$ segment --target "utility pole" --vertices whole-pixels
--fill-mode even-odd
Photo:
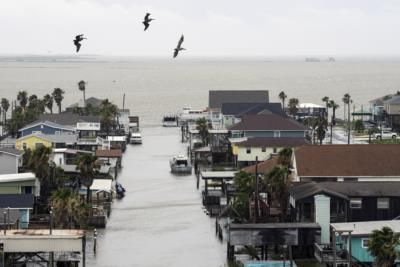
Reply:
[[[254,211],[255,209],[254,216],[254,223],[257,223],[259,218],[259,193],[258,176],[258,156],[256,156],[255,174],[255,189],[254,206]]]

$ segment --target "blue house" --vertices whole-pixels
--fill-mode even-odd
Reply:
[[[370,236],[374,230],[380,230],[384,227],[389,227],[396,233],[400,233],[400,220],[388,220],[384,221],[368,221],[344,223],[333,223],[329,226],[332,233],[332,244],[323,248],[323,245],[316,245],[316,257],[320,262],[329,263],[335,264],[346,263],[348,264],[342,266],[350,266],[349,261],[360,263],[364,266],[372,266],[375,259],[368,251],[368,243],[370,240]],[[396,266],[400,266],[400,260],[398,257]],[[400,252],[400,246],[397,250]],[[337,244],[334,248],[333,244]],[[350,259],[350,252],[352,257]],[[335,255],[336,253],[336,257],[332,257]]]
[[[33,209],[34,203],[34,195],[30,194],[0,194],[0,210],[1,214],[6,213],[6,224],[9,226],[15,225],[15,227],[25,229],[29,227],[29,220],[30,214]]]
[[[30,124],[19,130],[19,137],[22,137],[33,134],[38,133],[49,135],[62,134],[73,134],[75,130],[74,129],[73,127],[59,124],[53,122],[47,121],[42,121],[38,120]]]
[[[229,129],[233,138],[248,137],[273,137],[277,138],[284,137],[301,138],[305,138],[307,129],[305,126],[292,119],[274,114],[270,114],[264,115],[249,115],[243,116],[241,121],[239,123],[235,124]]]

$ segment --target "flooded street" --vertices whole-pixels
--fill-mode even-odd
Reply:
[[[98,243],[97,254],[93,256],[92,240],[88,241],[87,266],[175,266],[212,267],[223,266],[225,261],[225,245],[220,243],[215,236],[214,220],[209,218],[202,210],[200,191],[197,191],[194,175],[182,176],[175,176],[170,173],[169,160],[173,155],[182,154],[186,151],[186,144],[180,143],[180,132],[178,128],[169,128],[155,127],[142,129],[143,145],[129,145],[123,157],[122,163],[123,167],[119,175],[118,180],[127,190],[125,198],[121,200],[115,200],[112,207],[112,211],[106,229],[98,231]]]

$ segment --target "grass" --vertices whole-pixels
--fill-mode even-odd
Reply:
[[[400,144],[400,139],[385,139],[381,140],[373,139],[371,140],[371,144]]]

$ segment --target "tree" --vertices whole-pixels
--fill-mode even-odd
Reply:
[[[371,144],[371,138],[374,133],[377,133],[381,131],[375,126],[373,128],[369,128],[368,131],[369,140],[369,144]]]
[[[330,127],[331,131],[330,132],[330,142],[332,145],[333,131],[333,126],[337,125],[336,124],[336,109],[340,107],[339,106],[334,100],[330,100],[329,103],[329,107],[332,108],[332,115]]]
[[[271,197],[272,206],[276,206],[280,209],[281,213],[281,221],[283,221],[286,216],[287,212],[288,201],[288,190],[290,183],[289,175],[290,173],[288,167],[283,165],[278,165],[273,168],[270,172],[265,175],[265,184],[267,185],[267,189],[268,193]]]
[[[363,121],[360,119],[359,119],[355,121],[354,124],[354,130],[358,132],[358,133],[362,133],[365,129],[365,127]]]
[[[64,98],[64,96],[63,96],[65,92],[60,88],[55,88],[53,91],[52,96],[58,107],[58,113],[61,113],[62,108],[61,107],[62,101]]]
[[[3,124],[6,125],[7,119],[7,112],[10,106],[10,105],[9,101],[6,98],[2,98],[1,101],[1,107],[3,111],[3,115],[4,119],[3,120]]]
[[[288,167],[292,166],[291,165],[292,155],[292,149],[290,148],[285,148],[281,150],[280,150],[278,154],[278,164]]]
[[[52,115],[53,113],[53,104],[54,100],[52,96],[50,94],[46,94],[43,99],[45,105],[49,110]]]
[[[305,119],[304,124],[308,127],[312,129],[312,144],[316,143],[315,142],[315,132],[318,125],[318,119],[314,117],[309,117]]]
[[[206,119],[204,118],[199,118],[196,122],[196,128],[199,132],[200,137],[202,141],[202,145],[205,146],[207,146],[209,141],[209,126]]]
[[[19,91],[17,97],[17,101],[18,99],[19,103],[23,110],[25,112],[27,104],[28,104],[28,95],[26,91]]]
[[[351,111],[350,110],[350,105],[352,101],[351,102],[351,97],[347,92],[342,99],[343,100],[345,107],[347,104],[348,121],[347,120],[348,132],[348,144],[350,144],[351,127],[350,116]]]
[[[326,135],[326,132],[328,124],[327,119],[324,117],[319,117],[317,121],[317,127],[316,129],[317,137],[320,143],[321,146],[323,141]]]
[[[295,116],[296,115],[298,110],[299,100],[296,98],[291,98],[292,99],[289,99],[288,107],[289,111],[289,114],[293,116]]]
[[[239,221],[245,221],[249,220],[250,216],[249,208],[250,206],[250,200],[255,191],[254,185],[255,183],[255,176],[251,174],[247,173],[243,171],[239,171],[241,172],[236,173],[233,181],[236,189],[236,195],[234,201],[232,205],[237,213],[238,217],[233,218]]]
[[[282,104],[282,109],[285,109],[285,101],[287,97],[287,96],[284,91],[281,91],[279,94],[279,99],[281,100]]]
[[[114,124],[115,118],[118,114],[118,110],[117,106],[113,104],[107,99],[106,99],[102,101],[100,108],[100,114],[102,125],[106,130],[107,134],[108,135],[109,135],[110,129],[113,124]]]
[[[50,194],[49,189],[49,166],[50,168],[49,161],[51,152],[51,148],[43,146],[39,146],[34,150],[32,151],[27,165],[29,169],[31,169],[39,180],[40,181],[41,197],[46,201]]]
[[[60,188],[52,193],[50,201],[50,205],[52,209],[55,227],[63,229],[64,228],[84,228],[89,214],[89,206],[85,205],[81,200],[78,193],[74,192],[68,188]]]
[[[86,107],[86,98],[85,96],[86,82],[82,80],[78,82],[78,86],[79,90],[83,92],[83,97],[84,107]]]
[[[98,168],[97,161],[97,157],[91,154],[85,153],[80,155],[77,159],[77,170],[79,170],[80,174],[80,183],[84,185],[87,189],[87,203],[90,203],[91,198],[90,193],[90,188],[93,182],[93,180],[95,176],[96,171]]]
[[[326,111],[325,115],[327,119],[328,118],[329,110],[329,106],[330,108],[329,103],[329,98],[330,97],[326,96],[322,98],[322,101],[325,102],[326,107]]]
[[[386,226],[379,230],[374,230],[371,235],[368,244],[368,250],[375,259],[374,263],[376,267],[391,267],[395,265],[395,261],[399,254],[397,248],[400,244],[400,233],[394,233],[392,229]]]

